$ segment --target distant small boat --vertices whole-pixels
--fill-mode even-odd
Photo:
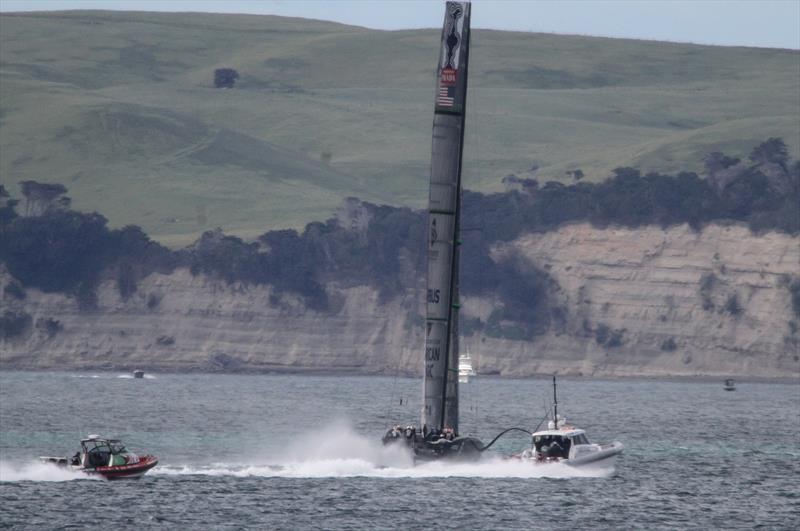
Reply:
[[[144,378],[144,371],[142,370],[134,370],[133,373],[134,378],[140,379]]]
[[[51,464],[92,475],[98,475],[108,479],[138,478],[157,465],[158,460],[155,456],[149,455],[139,456],[127,450],[120,440],[114,439],[108,439],[95,435],[90,435],[87,439],[81,440],[81,449],[72,457],[40,457],[41,462]]]
[[[459,376],[458,381],[461,383],[468,383],[471,377],[476,375],[476,373],[472,366],[470,354],[466,353],[459,356],[458,374]]]
[[[726,379],[724,383],[724,390],[729,391],[734,391],[736,390],[735,383],[734,379]]]

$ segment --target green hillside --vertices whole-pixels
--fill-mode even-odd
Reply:
[[[400,205],[422,206],[426,198],[438,30],[378,31],[317,21],[266,16],[77,11],[0,14],[0,182],[16,194],[18,181],[29,179],[66,184],[77,208],[102,212],[117,226],[134,222],[165,243],[183,246],[207,228],[221,227],[227,232],[249,237],[271,228],[298,227],[311,220],[326,218],[347,196]],[[524,177],[535,164],[539,180],[567,180],[566,171],[580,168],[592,180],[604,179],[614,167],[625,165],[666,172],[702,168],[702,155],[714,149],[741,156],[769,136],[783,137],[796,158],[800,149],[800,55],[797,51],[706,46],[614,39],[476,30],[473,34],[464,180],[469,189],[500,190],[500,179],[511,172]],[[214,69],[232,67],[241,74],[234,89],[213,88]]]

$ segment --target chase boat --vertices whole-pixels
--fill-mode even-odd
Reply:
[[[574,466],[581,466],[590,465],[605,468],[614,468],[616,456],[623,452],[624,447],[622,443],[617,441],[607,445],[602,445],[590,443],[583,429],[579,429],[568,425],[563,417],[558,417],[558,428],[555,428],[553,420],[549,422],[548,430],[539,431],[532,434],[532,447],[513,457],[521,460],[537,463],[543,463],[562,462],[567,465]]]
[[[90,435],[87,439],[81,440],[81,449],[73,457],[39,457],[42,462],[59,466],[92,475],[98,475],[108,479],[138,478],[157,465],[158,460],[155,456],[149,455],[139,456],[127,450],[120,440],[103,438],[98,435]]]
[[[559,462],[572,466],[589,466],[601,468],[613,468],[618,455],[622,453],[624,446],[621,442],[616,441],[610,444],[604,445],[590,443],[584,430],[568,425],[565,418],[557,414],[556,380],[554,375],[553,379],[554,399],[553,419],[548,422],[548,429],[531,433],[531,447],[516,455],[512,458],[539,464]]]

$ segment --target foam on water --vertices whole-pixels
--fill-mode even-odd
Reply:
[[[110,374],[72,374],[68,376],[72,378],[85,379],[135,379],[134,374],[116,374],[118,375]],[[144,374],[142,379],[150,380],[154,380],[158,378],[154,375],[148,374]]]
[[[51,464],[36,462],[16,464],[0,461],[0,482],[18,482],[23,481],[46,482],[59,482],[77,480],[98,480],[102,478],[90,476],[84,473],[61,467]]]
[[[608,477],[614,473],[612,469],[579,469],[558,463],[539,465],[496,458],[474,463],[461,463],[435,462],[406,467],[386,467],[361,459],[325,459],[281,464],[249,465],[219,463],[208,466],[160,467],[152,471],[152,475],[189,475],[251,477],[319,478],[338,478],[359,477],[382,478],[447,478],[451,477],[474,478],[554,478]]]
[[[296,445],[282,455],[254,457],[253,463],[216,463],[209,465],[160,466],[151,472],[157,475],[194,475],[252,477],[325,478],[342,477],[403,478],[467,477],[486,478],[544,478],[607,477],[613,473],[613,469],[579,469],[558,463],[540,465],[490,456],[474,463],[438,462],[414,464],[413,457],[407,449],[399,445],[383,446],[379,441],[366,438],[356,433],[346,424],[340,423],[321,430],[315,434],[299,437]]]

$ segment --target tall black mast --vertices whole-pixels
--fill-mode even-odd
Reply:
[[[423,384],[422,424],[430,428],[458,430],[458,269],[459,261],[458,234],[460,219],[461,164],[463,148],[467,80],[470,9],[470,2],[447,2],[441,40],[441,49],[438,64],[434,113],[429,204],[428,258],[425,369]]]

